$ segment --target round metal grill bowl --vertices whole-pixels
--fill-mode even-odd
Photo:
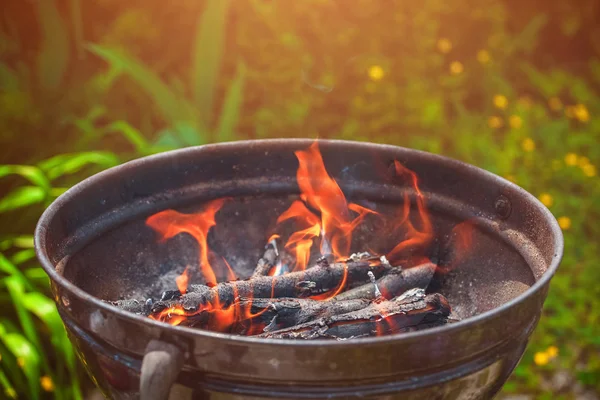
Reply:
[[[437,328],[413,333],[340,341],[261,340],[168,325],[123,311],[104,302],[147,286],[172,272],[172,263],[178,256],[192,262],[197,252],[184,237],[168,246],[157,246],[155,236],[144,227],[144,218],[162,209],[195,210],[203,201],[225,196],[234,198],[230,209],[217,218],[214,246],[236,260],[239,276],[247,276],[259,254],[268,224],[299,191],[295,180],[297,164],[293,151],[306,148],[313,142],[302,138],[224,143],[184,149],[136,160],[93,176],[70,189],[47,209],[36,228],[35,241],[38,257],[51,280],[55,300],[72,341],[94,381],[111,398],[139,397],[141,362],[151,343],[171,343],[180,355],[182,365],[169,361],[176,370],[174,386],[165,377],[163,386],[178,398],[224,399],[300,398],[463,399],[491,398],[499,390],[517,364],[540,317],[550,281],[558,266],[563,252],[563,237],[554,217],[535,197],[508,181],[476,167],[436,155],[393,146],[339,141],[320,141],[320,148],[329,174],[336,179],[348,198],[383,208],[399,204],[406,189],[388,181],[385,168],[396,159],[418,174],[439,242],[429,251],[443,258],[444,239],[454,224],[468,219],[476,222],[477,232],[472,254],[451,274],[438,279],[439,288],[464,320]]]

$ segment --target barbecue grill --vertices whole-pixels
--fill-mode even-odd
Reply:
[[[318,141],[325,165],[348,199],[382,211],[415,195],[414,188],[400,185],[389,178],[396,160],[419,176],[419,187],[431,217],[434,238],[421,252],[441,267],[426,289],[445,295],[457,320],[431,329],[343,341],[319,339],[312,341],[256,338],[171,325],[120,309],[109,302],[132,296],[158,296],[186,265],[198,264],[198,250],[185,234],[158,246],[155,233],[144,223],[149,216],[169,208],[192,213],[209,200],[225,197],[231,199],[217,216],[217,222],[209,240],[215,251],[226,256],[238,276],[250,277],[264,246],[264,238],[276,217],[300,194],[295,174],[299,164],[293,152],[309,147],[313,141],[301,139],[280,139],[234,142],[188,148],[134,160],[98,174],[74,186],[48,207],[37,225],[35,240],[38,257],[50,278],[54,298],[70,338],[94,383],[110,398],[187,399],[360,398],[379,399],[489,399],[498,392],[519,361],[538,322],[551,279],[562,257],[563,238],[555,218],[535,197],[513,183],[471,165],[429,153],[389,145],[327,140]],[[469,252],[457,258],[454,227],[465,220],[474,227]],[[377,236],[376,225],[357,232],[354,239],[370,246],[388,239]]]

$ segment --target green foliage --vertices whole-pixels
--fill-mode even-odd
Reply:
[[[18,175],[33,184],[17,187],[0,199],[0,214],[9,211],[38,204],[48,204],[65,191],[65,187],[53,185],[68,177],[91,165],[103,168],[107,168],[118,164],[119,160],[114,154],[106,152],[81,152],[83,153],[63,154],[44,160],[33,166],[11,165],[0,165],[0,178],[12,175]]]
[[[3,309],[14,308],[17,324],[7,320],[0,320],[0,345],[1,367],[0,382],[7,397],[26,396],[33,399],[44,397],[44,393],[49,392],[57,399],[77,399],[82,397],[75,357],[54,302],[48,296],[47,277],[41,268],[32,263],[35,256],[32,237],[28,235],[13,235],[0,239],[0,289],[8,291],[9,298],[0,298]],[[28,183],[17,187],[0,199],[0,213],[11,212],[34,206],[43,207],[67,189],[59,185],[71,176],[86,169],[91,172],[117,165],[120,161],[114,154],[105,152],[82,152],[55,156],[31,166],[11,165],[0,165],[0,179],[16,175]]]
[[[219,0],[127,3],[111,0],[98,2],[64,1],[36,1],[29,4],[36,13],[14,12],[15,6],[27,3],[10,0],[13,19],[5,18],[0,36],[0,137],[7,159],[0,167],[0,218],[9,218],[0,237],[0,287],[6,293],[0,300],[13,314],[0,319],[0,384],[7,396],[43,397],[42,376],[52,380],[57,398],[81,397],[73,354],[47,290],[47,277],[35,263],[30,229],[44,207],[80,178],[128,159],[179,147],[239,139],[277,137],[313,137],[364,140],[412,147],[458,158],[509,178],[541,199],[557,217],[565,233],[566,249],[563,264],[552,284],[542,320],[518,369],[503,390],[507,393],[526,393],[541,399],[553,396],[552,376],[564,370],[586,390],[600,390],[599,294],[598,246],[593,238],[600,236],[600,188],[597,168],[600,164],[600,28],[594,19],[599,1],[519,3],[497,0],[475,3],[466,0],[410,2],[403,1],[373,2],[358,0],[355,8],[321,0],[228,2]],[[34,24],[40,36],[34,44],[21,30],[29,31]],[[566,388],[558,396],[575,398],[574,392]]]
[[[224,41],[227,13],[229,6],[229,0],[208,0],[205,11],[203,12],[197,25],[196,39],[194,44],[193,57],[190,80],[193,90],[193,96],[195,105],[198,112],[203,120],[209,122],[213,114],[213,99],[221,65]]]
[[[40,52],[38,53],[37,68],[37,76],[42,89],[46,91],[56,91],[60,86],[63,81],[68,63],[70,54],[69,43],[69,37],[66,26],[58,10],[54,0],[34,1],[38,14],[39,25],[41,29],[42,45]]]
[[[140,60],[120,50],[94,44],[88,46],[89,50],[109,63],[112,68],[125,73],[135,81],[153,101],[167,124],[167,128],[162,131],[156,144],[162,146],[176,147],[205,144],[217,140],[225,140],[233,137],[243,99],[243,84],[245,76],[245,66],[240,61],[237,75],[231,85],[224,101],[222,115],[216,128],[212,131],[213,101],[221,63],[229,1],[217,0],[208,0],[206,8],[201,15],[192,54],[193,59],[190,77],[190,85],[192,89],[192,98],[185,97],[172,88],[157,74]],[[130,139],[129,128],[124,134]]]

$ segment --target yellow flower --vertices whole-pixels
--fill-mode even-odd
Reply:
[[[374,65],[369,68],[368,73],[369,76],[372,80],[377,81],[381,80],[384,77],[385,73],[382,67],[378,65]]]
[[[440,38],[437,43],[437,47],[440,52],[444,54],[446,54],[450,52],[452,48],[452,44],[449,39],[445,38]]]
[[[506,97],[502,95],[495,95],[493,98],[493,102],[494,106],[500,109],[504,109],[507,107],[508,103],[508,101]]]
[[[553,198],[550,194],[546,193],[542,193],[541,195],[540,193],[539,200],[547,207],[551,207],[553,203]]]
[[[488,125],[490,128],[497,129],[502,127],[503,125],[503,119],[497,116],[492,116],[488,118]]]
[[[43,389],[48,392],[52,392],[54,389],[54,385],[52,379],[48,376],[44,376],[40,378],[40,382]]]
[[[564,159],[566,164],[569,166],[574,166],[577,164],[578,160],[578,156],[574,153],[571,152],[566,154]]]
[[[458,75],[462,73],[464,69],[464,67],[462,63],[458,61],[454,61],[450,64],[449,69],[451,74],[454,75]]]
[[[582,122],[586,122],[589,121],[590,117],[589,112],[584,104],[577,104],[574,109],[574,114],[575,118]]]
[[[577,163],[580,168],[584,168],[585,166],[590,164],[590,159],[584,156],[579,157],[579,158]]]
[[[559,97],[554,96],[548,99],[548,104],[551,110],[555,111],[559,111],[562,107],[563,106],[561,101]]]
[[[479,50],[476,57],[477,57],[477,59],[481,64],[485,64],[489,62],[491,58],[489,52],[486,50]]]
[[[522,145],[523,150],[527,152],[531,152],[535,150],[535,143],[531,138],[527,138],[523,140]]]
[[[550,358],[555,358],[558,354],[559,353],[559,349],[555,346],[550,346],[546,351]]]
[[[515,115],[511,115],[509,118],[509,124],[513,129],[517,129],[521,128],[522,124],[522,120],[520,116]]]
[[[586,165],[582,168],[583,173],[588,177],[592,177],[596,175],[597,173],[596,167],[590,164]]]
[[[534,356],[534,363],[539,366],[542,366],[547,365],[550,359],[549,355],[545,352],[536,352]]]
[[[560,227],[564,230],[568,230],[571,226],[571,220],[569,217],[563,216],[557,219]]]

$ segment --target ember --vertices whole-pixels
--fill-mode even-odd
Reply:
[[[210,231],[216,224],[215,216],[224,205],[226,199],[217,199],[206,204],[202,211],[194,214],[183,214],[173,210],[165,210],[148,218],[146,224],[158,233],[162,242],[185,232],[196,240],[199,251],[199,270],[204,280],[203,284],[193,284],[189,265],[173,284],[179,289],[164,292],[160,300],[128,300],[112,302],[120,307],[172,325],[190,326],[222,332],[271,338],[311,339],[320,338],[346,339],[419,330],[447,323],[451,308],[446,298],[438,293],[425,294],[438,265],[423,256],[415,256],[415,249],[423,248],[433,242],[433,230],[416,174],[397,161],[393,163],[397,178],[410,185],[414,192],[414,200],[406,193],[395,215],[385,215],[359,204],[348,202],[338,183],[327,172],[316,141],[309,148],[295,153],[299,163],[296,177],[301,194],[277,219],[275,229],[267,240],[263,257],[258,261],[254,273],[247,279],[241,280],[223,257],[214,253],[209,247],[207,238]],[[382,235],[386,237],[400,233],[403,239],[390,248],[351,253],[353,233],[368,218],[379,220]],[[464,253],[468,244],[467,225],[457,227],[461,239],[459,252]],[[282,242],[284,228],[291,224],[297,229]],[[221,259],[228,271],[217,271],[215,259]],[[311,263],[311,256],[317,249],[320,257]],[[227,275],[227,281],[217,282],[217,276]]]

